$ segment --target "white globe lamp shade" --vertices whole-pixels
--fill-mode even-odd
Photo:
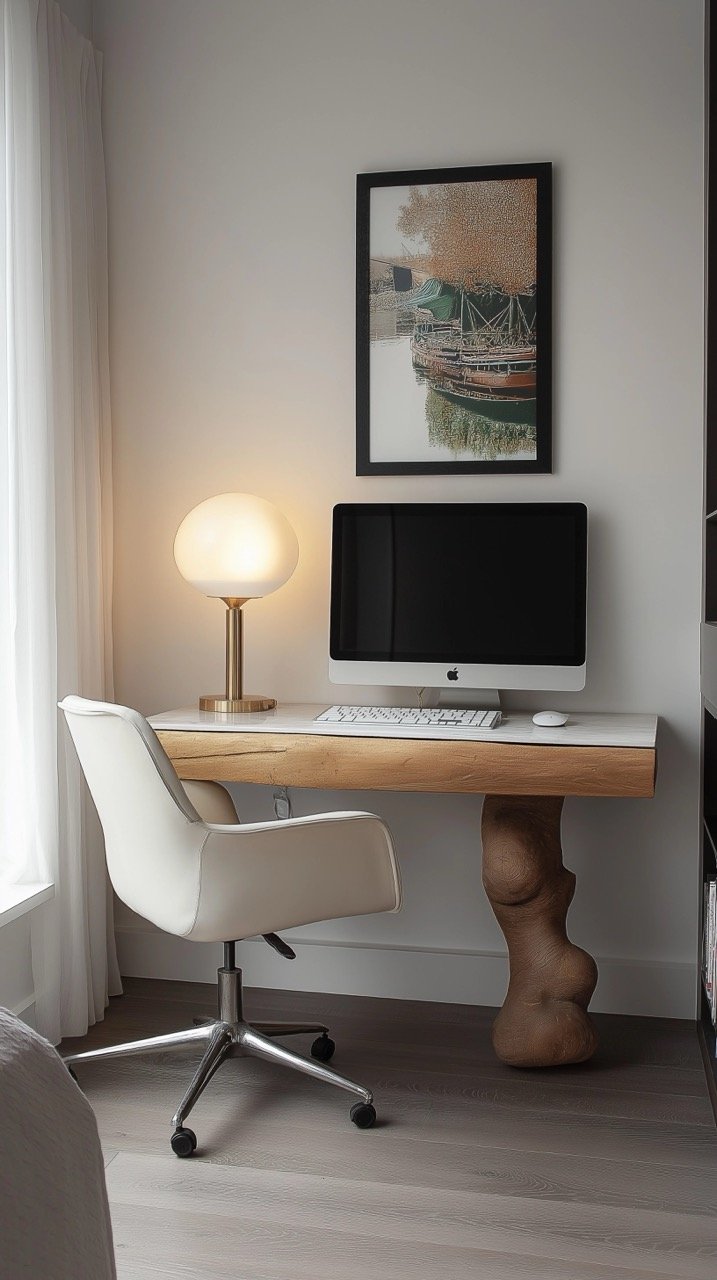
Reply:
[[[222,598],[226,604],[226,679],[224,693],[202,695],[199,700],[200,710],[218,715],[265,711],[276,707],[275,698],[245,693],[243,686],[243,633],[242,606],[249,600],[265,596],[283,585],[294,571],[298,558],[298,542],[293,529],[282,513],[268,501],[250,494],[225,493],[206,500],[189,512],[178,529],[174,544],[174,556],[179,571],[188,582],[207,596]]]
[[[285,516],[271,503],[257,496],[241,493],[226,493],[205,500],[188,513],[179,527],[174,544],[174,556],[179,571],[186,580],[207,596],[242,600],[262,597],[275,591],[289,579],[297,565],[299,549],[295,533]]]

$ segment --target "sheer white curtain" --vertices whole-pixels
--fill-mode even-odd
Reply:
[[[0,876],[15,883],[53,880],[56,898],[33,919],[32,943],[38,1029],[55,1044],[63,1035],[78,1035],[103,1015],[108,995],[120,990],[101,835],[55,702],[70,690],[98,698],[111,697],[111,471],[107,341],[107,275],[105,179],[100,124],[100,64],[92,45],[78,33],[53,0],[0,0],[2,15],[0,221]]]

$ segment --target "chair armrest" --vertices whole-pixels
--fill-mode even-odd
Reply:
[[[203,847],[198,910],[191,931],[186,935],[197,941],[224,941],[275,932],[316,921],[399,909],[401,900],[400,875],[391,834],[378,816],[359,812],[344,812],[245,825],[208,824],[208,835]]]

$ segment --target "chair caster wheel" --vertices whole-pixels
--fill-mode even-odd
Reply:
[[[335,1050],[335,1043],[325,1032],[313,1042],[311,1049],[311,1056],[322,1062],[328,1062],[332,1057]]]
[[[177,1156],[181,1158],[191,1157],[196,1149],[197,1145],[197,1139],[195,1133],[189,1128],[180,1127],[173,1134],[171,1138],[171,1145],[172,1149]]]
[[[358,1128],[365,1129],[372,1127],[376,1119],[376,1111],[372,1104],[364,1103],[357,1103],[351,1107],[350,1114],[350,1119]]]

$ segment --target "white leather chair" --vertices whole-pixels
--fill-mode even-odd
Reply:
[[[351,1120],[364,1129],[376,1120],[371,1091],[325,1067],[335,1048],[323,1024],[278,1023],[250,1025],[243,1020],[241,974],[235,963],[235,940],[260,935],[291,954],[274,931],[321,920],[400,909],[399,870],[390,834],[381,819],[368,813],[340,812],[303,818],[240,825],[228,793],[214,782],[181,782],[148,722],[133,709],[69,696],[61,704],[104,831],[108,870],[116,893],[133,910],[163,930],[194,941],[224,943],[224,964],[218,971],[218,1017],[185,1031],[65,1056],[66,1064],[180,1047],[196,1041],[207,1047],[173,1119],[172,1148],[178,1156],[189,1156],[196,1148],[196,1135],[183,1123],[221,1062],[233,1054],[250,1054],[283,1064],[342,1088],[362,1099],[351,1108]],[[312,1047],[313,1061],[278,1045],[275,1038],[305,1032],[320,1032]]]

